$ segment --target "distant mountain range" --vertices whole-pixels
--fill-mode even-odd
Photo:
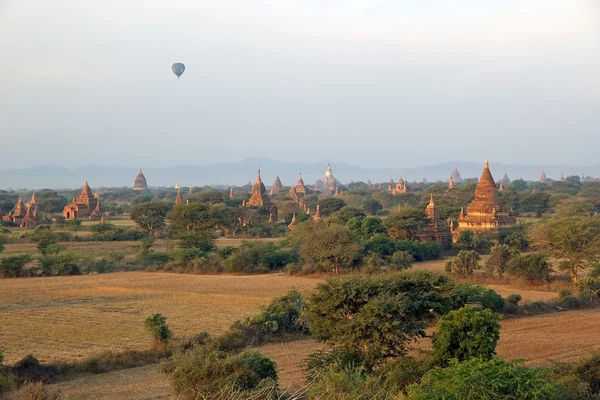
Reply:
[[[310,163],[288,162],[262,158],[249,158],[240,162],[218,163],[199,166],[183,165],[166,168],[142,168],[150,187],[173,187],[178,180],[182,186],[201,186],[208,185],[219,186],[242,185],[256,180],[257,170],[260,166],[262,178],[266,185],[270,186],[279,172],[283,185],[288,186],[296,182],[301,172],[306,184],[311,184],[324,175],[329,161]],[[50,166],[41,166],[24,169],[13,169],[0,171],[0,189],[79,188],[87,179],[92,187],[132,187],[139,168],[90,166],[72,169]],[[334,176],[343,183],[358,181],[387,182],[392,177],[396,182],[400,177],[409,181],[421,181],[425,176],[429,182],[448,179],[455,165],[463,178],[480,177],[484,162],[472,162],[456,161],[415,168],[369,168],[330,161]],[[506,171],[511,180],[522,178],[526,180],[538,180],[543,169],[550,179],[558,180],[562,171],[565,176],[573,175],[600,176],[600,165],[591,166],[547,165],[515,165],[490,162],[490,169],[496,180],[500,180]]]

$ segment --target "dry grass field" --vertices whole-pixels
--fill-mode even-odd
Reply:
[[[135,246],[139,246],[139,241],[116,241],[112,242],[62,242],[61,245],[65,246],[66,250],[73,253],[77,256],[96,257],[101,257],[105,256],[110,252],[117,252],[127,254],[132,256],[136,253]],[[30,254],[35,255],[38,251],[35,243],[10,243],[5,245],[5,252],[2,253],[2,257]],[[241,246],[246,239],[229,238],[218,238],[215,243],[217,247],[227,247],[225,246],[237,247]],[[158,252],[163,252],[167,251],[167,245],[165,240],[157,240],[153,249]],[[251,239],[254,241],[258,240],[263,241],[272,241],[276,242],[282,240],[278,238],[265,238],[263,239]],[[77,232],[77,235],[83,236],[92,232]]]
[[[583,311],[569,312],[502,321],[501,337],[497,348],[499,356],[508,360],[523,359],[529,367],[547,365],[554,361],[568,361],[585,355],[592,351],[600,351],[600,337],[597,333],[600,326],[600,309]],[[98,400],[121,399],[174,399],[167,379],[158,370],[155,365],[137,368],[81,378],[53,386],[61,390],[68,399],[89,399]],[[304,340],[291,343],[269,345],[258,348],[261,352],[277,362],[281,388],[288,388],[294,390],[304,385],[303,359],[322,345],[311,340]],[[417,346],[424,349],[429,346],[428,341],[423,341]]]
[[[302,291],[314,287],[319,280],[278,275],[244,276],[214,276],[184,275],[165,273],[129,272],[97,275],[40,278],[0,279],[0,312],[2,323],[0,334],[0,347],[4,350],[5,362],[12,363],[26,355],[32,353],[42,361],[83,359],[94,353],[106,350],[135,349],[147,349],[151,340],[142,327],[143,320],[151,314],[159,312],[165,315],[173,331],[180,336],[188,336],[204,331],[220,333],[228,329],[232,322],[255,313],[275,297],[284,294],[293,286]]]

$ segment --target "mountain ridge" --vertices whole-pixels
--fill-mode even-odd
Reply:
[[[260,168],[263,181],[269,187],[278,172],[284,185],[289,186],[297,181],[301,172],[306,184],[310,184],[323,177],[328,163],[332,166],[333,174],[343,183],[358,181],[387,182],[391,178],[396,182],[400,177],[408,181],[421,181],[425,176],[429,182],[447,180],[453,168],[457,167],[463,178],[480,177],[484,162],[462,161],[451,161],[417,167],[408,167],[372,168],[328,160],[313,162],[303,162],[283,161],[267,158],[252,157],[236,162],[222,162],[203,165],[189,165],[183,164],[165,168],[141,167],[151,187],[173,187],[178,180],[182,186],[202,186],[207,185],[236,186],[255,181],[258,168]],[[114,167],[90,165],[73,168],[46,165],[36,167],[4,170],[0,171],[0,189],[79,188],[86,180],[94,187],[131,187],[140,167]],[[557,180],[562,172],[566,176],[573,175],[600,176],[600,165],[588,166],[571,166],[566,164],[552,165],[506,164],[492,161],[489,166],[496,180],[501,179],[506,171],[511,180],[522,177],[526,180],[538,180],[543,170],[549,178]]]

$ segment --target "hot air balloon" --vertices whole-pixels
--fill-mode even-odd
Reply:
[[[183,73],[184,73],[185,69],[185,65],[182,63],[175,63],[172,65],[172,69],[173,73],[178,77],[178,80]]]

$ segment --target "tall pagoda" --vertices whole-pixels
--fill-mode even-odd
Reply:
[[[475,191],[474,199],[464,212],[462,209],[458,220],[458,228],[453,231],[453,239],[456,240],[461,230],[471,230],[477,232],[484,232],[496,233],[500,230],[514,225],[516,221],[515,217],[508,213],[503,211],[499,202],[496,197],[497,188],[493,177],[489,169],[489,164],[486,159],[482,174]]]

